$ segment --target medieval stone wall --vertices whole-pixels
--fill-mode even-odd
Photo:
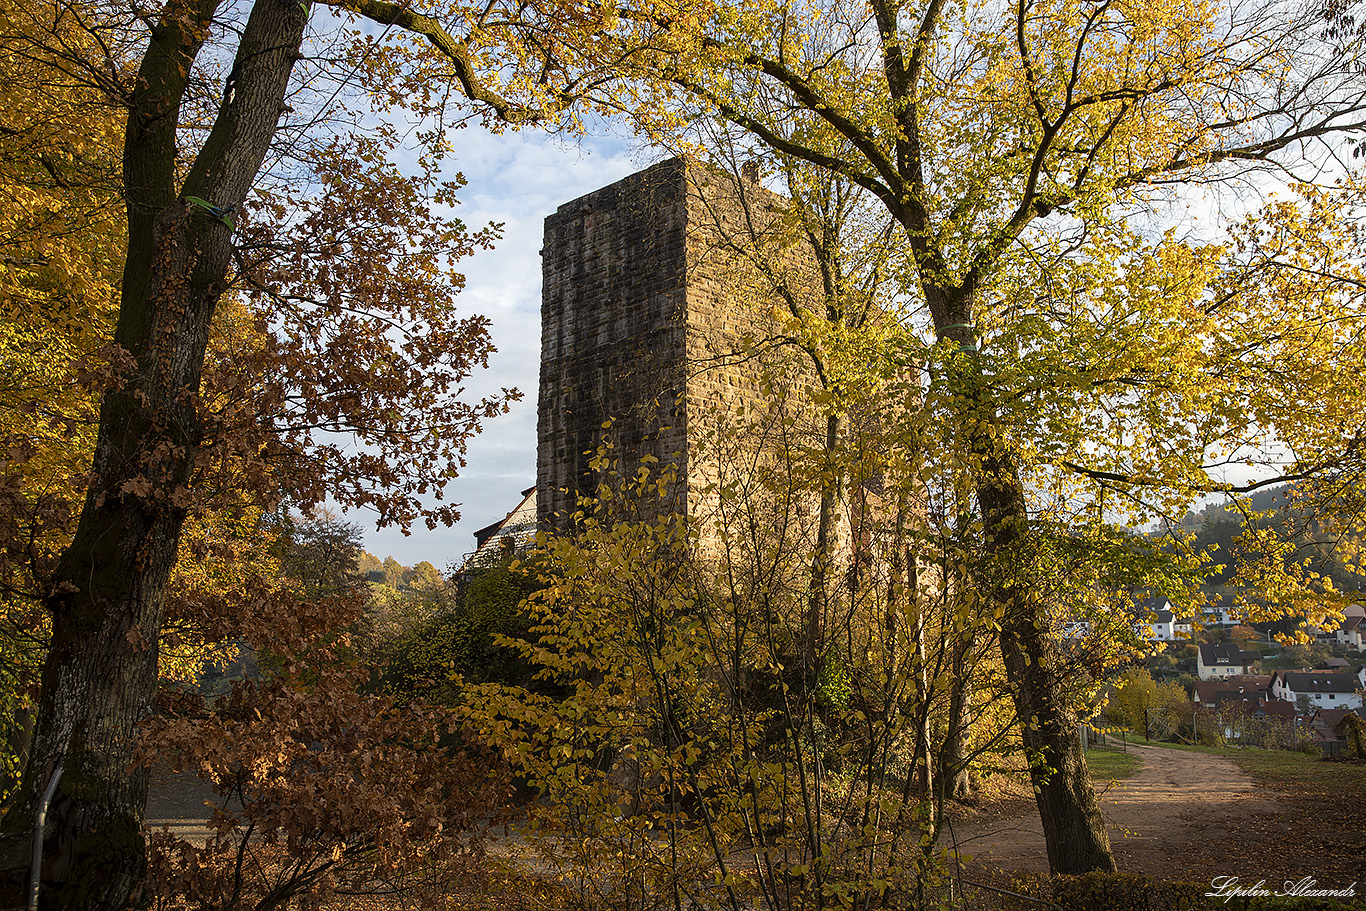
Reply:
[[[598,479],[587,463],[606,438],[617,452],[636,462],[648,452],[663,463],[684,453],[683,426],[671,419],[674,403],[683,392],[686,294],[686,198],[683,161],[668,161],[564,205],[546,219],[543,252],[542,348],[538,417],[538,512],[542,524],[563,525],[576,508],[577,497],[594,493]]]
[[[784,201],[753,183],[683,159],[671,159],[566,204],[546,220],[543,259],[542,350],[538,420],[538,514],[542,526],[566,526],[580,495],[591,495],[605,478],[588,463],[603,444],[621,476],[631,477],[641,465],[678,465],[680,478],[668,509],[694,515],[715,508],[718,460],[727,457],[717,440],[734,443],[734,433],[718,422],[769,405],[789,387],[803,387],[811,381],[802,354],[784,343],[771,312],[776,304],[775,285],[810,286],[809,254],[781,246],[776,229]]]

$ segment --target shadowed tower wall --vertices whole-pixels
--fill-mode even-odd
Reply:
[[[715,434],[715,415],[760,400],[759,362],[742,354],[752,350],[765,283],[735,250],[735,237],[755,238],[754,225],[771,221],[783,200],[747,181],[739,184],[719,171],[674,158],[563,205],[546,220],[543,259],[542,350],[538,412],[538,514],[541,527],[564,527],[580,495],[592,495],[601,479],[588,462],[606,439],[622,475],[633,476],[645,455],[680,468],[672,509],[694,516],[711,496],[706,490],[713,475],[705,456],[697,458],[699,442]],[[740,205],[736,189],[743,186],[748,205]]]

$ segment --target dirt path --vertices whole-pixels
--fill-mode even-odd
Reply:
[[[1128,747],[1145,765],[1135,777],[1114,783],[1099,796],[1120,870],[1162,878],[1206,881],[1215,874],[1277,880],[1299,874],[1295,858],[1275,858],[1281,869],[1266,869],[1266,858],[1280,852],[1266,850],[1293,838],[1294,820],[1269,791],[1257,785],[1230,760],[1205,754],[1153,747]],[[962,854],[971,856],[973,864],[992,870],[1047,872],[1047,862],[1041,826],[1032,806],[1023,802],[1015,808],[1021,815],[967,823],[944,835],[946,845],[955,837]]]
[[[1279,794],[1257,784],[1230,760],[1208,754],[1130,745],[1129,750],[1143,761],[1143,768],[1133,777],[1101,789],[1100,802],[1120,870],[1163,879],[1208,883],[1214,876],[1236,876],[1245,881],[1277,883],[1315,876],[1324,886],[1343,886],[1354,880],[1366,885],[1366,854],[1361,825],[1344,825],[1343,814],[1359,814],[1359,795],[1347,795],[1337,804],[1327,804],[1310,793]],[[1002,871],[1047,872],[1047,861],[1042,831],[1032,799],[1012,800],[992,818],[981,818],[946,829],[940,844],[950,849],[956,843],[968,866],[990,879]],[[201,845],[209,832],[202,825],[211,791],[191,774],[154,773],[147,813],[149,828],[169,824],[175,833]],[[520,863],[538,866],[519,838],[493,838],[492,853],[521,856]]]

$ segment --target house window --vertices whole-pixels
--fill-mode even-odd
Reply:
[[[1328,699],[1331,700],[1335,699],[1335,694],[1330,693],[1329,695],[1328,693]]]

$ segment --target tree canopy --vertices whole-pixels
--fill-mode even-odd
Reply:
[[[1350,10],[1274,3],[1162,4],[1053,0],[1006,3],[837,1],[805,3],[645,3],[620,5],[589,39],[567,31],[536,49],[551,76],[600,72],[588,93],[606,107],[625,108],[650,135],[677,135],[718,119],[743,131],[756,150],[840,175],[877,200],[895,225],[905,301],[920,342],[886,353],[893,363],[920,374],[928,432],[916,439],[939,454],[928,471],[961,471],[974,494],[988,558],[978,579],[1001,622],[1000,640],[1035,769],[1035,784],[1055,872],[1109,868],[1113,865],[1064,699],[1063,665],[1047,630],[1053,554],[1080,541],[1094,567],[1132,560],[1134,544],[1109,526],[1181,516],[1196,497],[1305,476],[1354,477],[1361,409],[1360,278],[1352,242],[1361,193],[1342,152],[1366,125],[1366,84],[1355,64],[1363,39]],[[1180,186],[1254,191],[1265,178],[1292,183],[1284,197],[1253,203],[1217,238],[1200,238],[1170,220]],[[1246,462],[1264,471],[1248,484],[1220,476],[1221,469]]]
[[[18,93],[4,124],[6,213],[3,348],[12,383],[3,390],[7,513],[4,545],[7,625],[27,608],[31,659],[42,662],[32,739],[17,803],[4,818],[4,868],[27,870],[27,835],[48,782],[59,781],[48,820],[48,852],[73,859],[46,874],[50,900],[68,907],[119,907],[140,874],[146,772],[134,770],[136,723],[148,715],[156,689],[159,641],[170,610],[175,622],[172,648],[190,627],[224,638],[271,586],[269,555],[242,574],[261,537],[246,529],[285,502],[304,511],[324,501],[373,509],[381,523],[452,522],[456,506],[431,502],[460,468],[465,442],[516,393],[469,400],[460,384],[492,351],[484,318],[459,314],[451,301],[463,282],[454,263],[496,236],[496,228],[471,231],[448,214],[461,180],[439,178],[447,124],[418,133],[424,150],[405,173],[390,162],[402,117],[442,119],[447,95],[398,91],[415,66],[398,39],[355,32],[299,3],[222,4],[213,0],[171,0],[156,11],[132,3],[56,1],[5,9],[6,91]]]
[[[45,786],[63,768],[49,848],[73,859],[49,884],[67,907],[117,907],[140,871],[142,773],[129,774],[133,726],[149,711],[169,585],[190,518],[220,506],[250,520],[287,503],[373,507],[384,522],[451,521],[456,507],[423,505],[459,470],[466,440],[515,393],[468,402],[460,383],[490,355],[486,321],[454,313],[455,261],[494,238],[446,216],[460,183],[439,178],[449,128],[463,117],[573,127],[585,112],[625,113],[648,136],[686,137],[728,123],[769,169],[811,168],[855,186],[885,216],[883,269],[898,278],[906,332],[874,334],[858,356],[910,381],[904,437],[887,454],[927,453],[922,471],[951,477],[982,555],[972,578],[999,638],[1056,871],[1114,866],[1073,727],[1064,664],[1049,629],[1068,553],[1095,569],[1176,580],[1187,570],[1114,529],[1155,518],[1177,521],[1197,497],[1300,479],[1303,496],[1358,509],[1362,407],[1360,179],[1345,151],[1366,125],[1366,83],[1357,64],[1365,37],[1350,5],[1034,0],[983,2],[632,0],[614,6],[565,2],[406,5],[385,0],[323,0],[335,19],[294,1],[168,0],[156,10],[110,0],[5,5],[1,187],[13,202],[0,217],[6,373],[0,427],[8,436],[4,496],[22,519],[4,524],[4,594],[42,605],[35,629],[51,622],[34,741],[9,836],[32,824]],[[1182,189],[1206,187],[1238,211],[1207,237],[1172,216]],[[390,154],[409,136],[421,147],[408,174],[391,164]],[[1256,581],[1291,599],[1305,584],[1270,571]],[[13,836],[3,843],[7,870],[27,861]]]

